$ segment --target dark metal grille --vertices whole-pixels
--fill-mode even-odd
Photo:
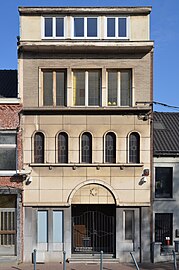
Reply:
[[[172,234],[173,228],[173,214],[171,213],[156,213],[155,216],[155,242],[163,242],[161,243],[165,245],[165,243],[166,237],[170,237],[170,243],[172,246],[173,238],[173,232]]]
[[[134,132],[130,134],[129,139],[129,162],[132,163],[139,163],[140,161],[140,137],[138,133]]]
[[[58,137],[58,163],[68,163],[68,135],[64,132],[63,132],[59,134]]]
[[[85,163],[92,163],[92,138],[91,134],[86,132],[82,136],[82,144],[81,155],[82,153],[81,161]]]
[[[34,137],[34,162],[37,163],[44,163],[44,136],[41,132],[37,132]]]
[[[116,137],[114,133],[111,132],[107,134],[105,138],[105,162],[111,163],[115,163],[116,161]]]
[[[3,211],[0,212],[0,245],[15,245],[16,234],[15,225],[15,210],[9,210],[9,208],[6,212],[4,208]]]
[[[102,251],[107,254],[115,254],[115,212],[113,206],[106,206],[101,207],[101,212],[97,206],[90,207],[86,206],[79,205],[81,206],[76,206],[77,208],[75,211],[74,208],[72,212],[73,218],[72,216],[73,228],[73,253],[98,253]],[[92,208],[97,208],[96,210],[92,210]]]

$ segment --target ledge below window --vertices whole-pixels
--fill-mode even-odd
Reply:
[[[142,167],[145,165],[142,163],[127,163],[123,164],[119,163],[30,163],[29,166],[32,167],[49,167],[50,170],[53,167],[72,167],[72,169],[75,169],[79,167],[95,167],[99,170],[102,167],[118,167],[122,170],[126,167]]]

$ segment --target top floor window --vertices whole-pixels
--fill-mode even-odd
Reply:
[[[0,170],[6,171],[9,170],[16,170],[16,149],[16,133],[0,132]]]
[[[172,198],[172,194],[173,178],[173,168],[171,167],[156,167],[155,170],[155,197],[158,198]]]
[[[60,38],[64,37],[64,18],[62,17],[45,17],[44,20],[44,38]]]
[[[90,38],[96,38],[98,35],[98,29],[97,22],[97,18],[91,17],[75,17],[74,20],[74,37],[77,38],[83,38],[81,37]]]
[[[107,35],[105,35],[109,38],[127,38],[128,34],[127,27],[127,18],[125,17],[108,17],[107,20]]]

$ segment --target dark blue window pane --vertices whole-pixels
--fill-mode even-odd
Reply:
[[[45,37],[52,37],[53,34],[51,33],[53,33],[52,28],[53,23],[52,18],[45,18]]]
[[[74,36],[77,37],[84,37],[84,18],[74,18]]]
[[[97,18],[87,18],[87,37],[97,37]]]
[[[115,37],[115,18],[108,18],[107,21],[107,37]]]
[[[64,35],[64,19],[62,18],[56,18],[56,37],[63,37]]]
[[[121,37],[126,37],[127,33],[126,24],[126,18],[118,18],[118,36]]]

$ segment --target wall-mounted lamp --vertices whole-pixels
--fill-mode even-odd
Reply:
[[[120,170],[124,170],[124,166],[121,165],[120,168]]]
[[[75,165],[71,168],[74,170],[76,170],[76,166]]]
[[[100,166],[98,164],[96,167],[97,170],[100,170]]]
[[[49,169],[50,170],[52,170],[52,166],[50,164]]]

